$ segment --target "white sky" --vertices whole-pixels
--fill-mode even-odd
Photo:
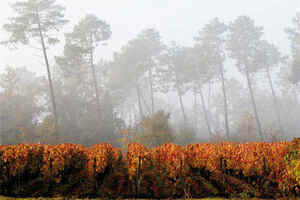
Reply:
[[[118,51],[121,46],[134,37],[143,29],[153,27],[160,31],[163,38],[166,42],[174,40],[183,45],[191,45],[194,37],[199,29],[210,20],[215,17],[219,17],[222,21],[227,22],[231,21],[240,15],[248,15],[255,20],[256,24],[265,26],[266,39],[278,45],[283,53],[288,54],[289,48],[289,44],[284,29],[291,25],[291,20],[295,15],[296,11],[300,11],[300,1],[296,0],[228,0],[224,1],[216,0],[211,0],[207,1],[201,0],[107,0],[86,0],[82,1],[66,0],[57,0],[57,3],[66,6],[66,18],[71,20],[71,24],[67,26],[66,30],[71,30],[72,26],[87,14],[91,13],[96,15],[107,22],[111,25],[113,34],[108,46],[99,48],[97,54],[98,58],[110,58],[113,51]],[[36,52],[22,46],[19,51],[11,51],[5,47],[0,46],[0,71],[7,65],[18,67],[21,66],[26,66],[33,71],[44,74],[45,68],[43,64],[43,60],[35,56]],[[13,14],[8,4],[16,1],[14,0],[0,0],[0,27],[5,23],[7,18]],[[54,47],[50,54],[50,58],[61,53],[62,49],[62,45]],[[0,28],[0,39],[5,38],[5,32]]]

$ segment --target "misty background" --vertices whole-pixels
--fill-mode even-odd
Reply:
[[[0,45],[0,51],[1,143],[37,142],[42,143],[72,142],[88,145],[104,141],[118,146],[131,141],[138,141],[153,145],[169,141],[181,144],[198,141],[209,141],[228,140],[243,141],[260,140],[262,135],[267,139],[290,139],[298,136],[300,111],[298,83],[293,76],[295,72],[295,44],[299,41],[289,39],[286,28],[295,28],[293,20],[300,9],[300,2],[295,0],[244,1],[230,0],[223,2],[214,0],[206,2],[189,0],[185,1],[174,0],[152,1],[85,1],[58,0],[54,3],[65,7],[64,18],[70,20],[54,34],[60,41],[47,49],[57,107],[57,117],[53,116],[53,108],[43,53],[39,42],[34,42],[29,45],[18,45],[18,50],[12,50],[5,45]],[[246,76],[239,71],[239,63],[237,56],[231,56],[230,51],[240,52],[227,42],[221,45],[226,55],[224,59],[220,58],[219,63],[214,63],[217,59],[202,54],[207,50],[205,42],[195,40],[201,30],[216,18],[227,27],[241,16],[245,16],[254,21],[255,26],[263,26],[263,33],[259,40],[274,44],[284,59],[275,63],[276,57],[270,61],[270,73],[275,93],[275,100],[263,65],[267,61],[266,57],[259,58],[259,48],[252,64],[251,78],[257,113],[255,113],[249,92]],[[111,33],[94,49],[92,66],[95,70],[98,95],[95,94],[95,82],[89,59],[84,56],[79,60],[78,54],[72,55],[77,50],[69,46],[69,54],[64,51],[68,45],[67,39],[64,34],[74,32],[74,28],[90,14],[109,25]],[[17,1],[1,0],[0,5],[0,27],[9,22],[8,18],[17,15],[10,7]],[[224,82],[227,95],[227,104],[228,130],[226,130],[224,111],[224,93],[218,69],[220,62],[224,69]],[[149,40],[153,42],[153,49],[146,50],[139,42],[143,37]],[[6,41],[10,36],[9,31],[0,28],[0,41]],[[193,76],[197,67],[202,69],[199,73],[208,77],[205,81]],[[182,74],[182,78],[177,83],[171,78],[176,73]],[[149,84],[149,69],[153,69],[153,85]],[[156,135],[167,135],[159,141],[153,142]],[[173,61],[178,63],[179,69],[172,72]],[[147,66],[139,67],[144,57]],[[149,58],[156,64],[148,65]],[[190,63],[193,59],[200,64]],[[196,60],[202,56],[204,60]],[[175,87],[180,83],[180,89]],[[225,34],[230,35],[228,30]]]
[[[110,1],[96,2],[91,0],[75,2],[70,0],[59,0],[56,2],[66,7],[65,16],[71,22],[60,31],[60,36],[63,37],[63,32],[70,30],[82,18],[89,13],[97,15],[101,19],[106,21],[110,24],[113,33],[108,42],[108,46],[97,50],[100,56],[108,59],[112,57],[113,52],[118,50],[131,39],[135,37],[142,30],[148,28],[155,28],[160,32],[164,41],[175,41],[182,45],[192,45],[195,34],[211,19],[217,17],[226,23],[233,20],[238,16],[243,15],[247,15],[254,19],[258,25],[264,26],[265,37],[276,44],[283,51],[289,52],[289,42],[284,31],[285,28],[291,25],[295,13],[300,10],[300,2],[296,0],[283,1],[279,0],[260,1],[256,0],[252,1],[244,1],[230,0],[226,2],[222,2],[215,0],[204,2],[190,0],[183,2],[178,0],[172,1],[168,0],[160,1],[146,1],[130,0],[121,2],[114,0]],[[1,56],[0,58],[2,70],[8,62],[18,65],[28,64],[33,65],[35,71],[44,74],[45,70],[40,67],[33,59],[25,59],[21,61],[15,58],[23,58],[32,54],[29,52],[16,53],[7,51],[4,47],[0,47]],[[13,0],[2,0],[0,3],[0,24],[2,25],[7,22],[7,18],[14,14],[9,4],[16,2]],[[62,51],[63,44],[51,52],[54,55]],[[5,33],[1,31],[1,38],[5,37]]]

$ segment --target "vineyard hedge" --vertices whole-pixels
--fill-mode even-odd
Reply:
[[[169,197],[178,198],[186,196],[199,198],[212,196],[229,197],[237,197],[244,196],[251,197],[268,198],[290,196],[300,196],[300,139],[295,139],[291,142],[257,143],[238,144],[234,143],[206,144],[191,144],[185,147],[172,144],[165,144],[159,147],[148,149],[143,145],[135,143],[129,144],[127,155],[122,154],[120,150],[109,144],[99,144],[89,148],[80,145],[70,144],[50,145],[30,144],[8,145],[0,146],[0,195],[19,197],[55,197],[59,196],[74,197],[90,197],[129,198],[133,197],[150,198],[165,198]]]

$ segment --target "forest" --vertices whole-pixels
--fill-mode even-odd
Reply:
[[[53,0],[28,0],[10,4],[15,14],[7,19],[1,30],[7,37],[1,43],[9,51],[30,47],[43,56],[38,58],[33,55],[31,59],[38,59],[47,76],[42,76],[31,70],[29,66],[8,66],[0,72],[0,144],[32,143],[47,144],[72,143],[90,146],[103,142],[110,143],[117,147],[125,147],[132,142],[139,142],[149,147],[153,147],[170,142],[181,145],[186,145],[192,142],[209,142],[232,141],[236,142],[289,140],[299,135],[298,131],[300,127],[298,120],[300,115],[299,94],[300,13],[295,14],[292,27],[286,27],[285,32],[291,43],[290,52],[281,52],[277,46],[266,39],[263,26],[258,25],[250,16],[239,16],[228,24],[217,18],[213,18],[197,31],[193,39],[193,46],[184,46],[174,41],[166,43],[157,29],[151,27],[143,30],[114,53],[112,59],[105,59],[95,55],[97,51],[107,46],[113,34],[110,24],[93,14],[87,14],[61,38],[61,31],[70,21],[63,16],[66,8]],[[62,53],[50,58],[48,51],[55,49],[59,45],[63,47]]]

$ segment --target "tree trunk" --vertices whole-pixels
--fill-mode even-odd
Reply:
[[[208,84],[208,89],[207,102],[207,108],[209,111],[210,105],[211,91],[211,81],[209,81]]]
[[[284,130],[282,125],[280,112],[279,105],[278,103],[276,94],[274,89],[273,84],[270,73],[269,67],[267,67],[267,75],[269,83],[272,93],[274,104],[275,110],[277,117],[278,122],[281,134],[284,135]]]
[[[144,117],[143,108],[142,109],[141,95],[139,86],[136,80],[136,89],[138,101],[139,110],[141,119],[145,118]]]
[[[179,98],[179,102],[180,104],[181,110],[183,117],[184,123],[184,127],[186,127],[186,120],[187,122],[186,118],[185,111],[183,103],[182,96],[180,92],[179,88],[177,88],[177,93]]]
[[[213,84],[211,80],[208,83],[208,93],[207,97],[206,112],[208,117],[208,121],[212,122],[210,124],[211,127],[215,127],[215,124],[213,120],[211,120],[212,118],[212,113],[210,112],[211,110],[211,100],[213,96]],[[205,96],[204,94],[203,96]]]
[[[154,104],[154,97],[153,82],[152,70],[153,69],[149,68],[149,80],[150,86],[151,100],[151,115],[153,115],[155,111]]]
[[[225,122],[226,134],[228,140],[229,138],[230,133],[229,129],[228,114],[228,108],[227,97],[225,85],[224,72],[224,70],[223,65],[220,65],[221,79],[222,83],[222,87],[224,102],[224,114]]]
[[[175,85],[176,83],[176,88],[179,99],[179,103],[180,103],[181,110],[183,117],[184,123],[184,127],[186,127],[187,120],[186,118],[185,111],[183,103],[182,96],[180,90],[179,85],[178,81],[179,82],[177,73],[175,70],[175,80],[176,78],[175,82],[176,81]]]
[[[193,88],[194,105],[193,106],[194,109],[198,108],[197,107],[197,90],[195,85]]]
[[[298,95],[297,88],[297,84],[294,84],[292,90],[294,91],[292,91],[294,96],[295,102],[298,106]]]
[[[200,85],[199,90],[201,99],[203,112],[204,112],[205,119],[209,133],[210,137],[212,136],[212,132],[208,117],[208,114],[206,109],[204,96],[202,91],[202,87]]]
[[[193,105],[194,113],[194,126],[197,130],[197,111],[196,113],[197,109],[197,96],[196,85],[193,90],[194,100],[194,107]]]
[[[151,114],[151,110],[147,104],[147,103],[144,97],[143,93],[140,93],[140,95],[142,102],[143,103],[145,107],[147,112]]]
[[[96,96],[96,103],[97,107],[98,117],[100,120],[101,121],[102,121],[101,108],[100,104],[100,100],[98,84],[97,79],[96,72],[94,64],[94,58],[93,41],[93,36],[91,36],[91,44],[90,59],[90,63],[92,70],[93,79],[95,92]]]
[[[258,114],[256,104],[254,97],[252,86],[252,85],[249,72],[248,69],[248,64],[245,65],[246,71],[246,75],[248,88],[250,93],[251,98],[251,102],[253,107],[254,112],[257,126],[260,137],[263,142],[263,135],[261,125]]]
[[[54,116],[55,130],[59,138],[58,124],[58,120],[56,104],[55,98],[54,91],[53,87],[51,74],[49,64],[44,38],[42,31],[39,15],[37,12],[38,26],[39,32],[42,46],[45,63],[46,65],[48,78],[50,90],[50,94],[52,105],[53,112]]]

